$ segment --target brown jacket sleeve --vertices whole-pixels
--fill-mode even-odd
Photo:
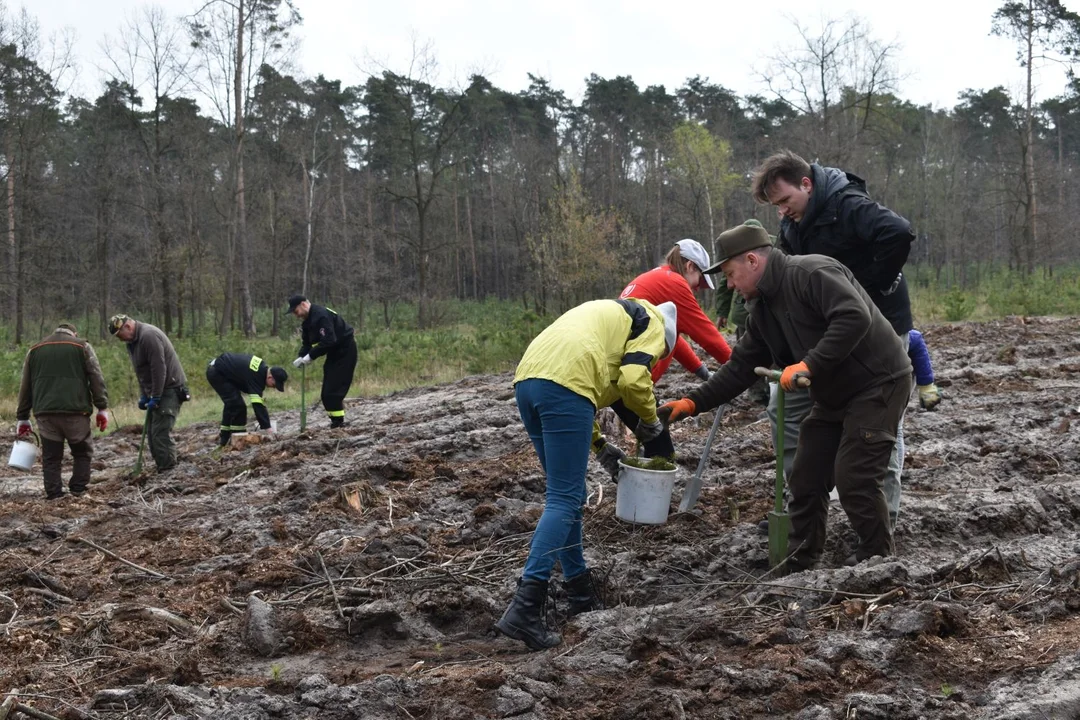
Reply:
[[[862,341],[871,327],[872,315],[858,290],[848,279],[840,267],[821,267],[810,274],[807,289],[808,304],[819,308],[826,321],[825,333],[804,359],[812,374],[834,369],[850,356],[853,351]]]
[[[20,389],[18,396],[16,415],[16,420],[29,420],[30,414],[32,407],[32,388],[29,364],[30,356],[28,352],[24,360]]]
[[[696,386],[688,396],[696,405],[696,414],[707,411],[729,402],[753,384],[758,379],[753,369],[757,366],[770,366],[774,360],[768,347],[755,331],[752,320],[748,317],[747,330],[733,349],[729,360],[713,373],[709,380]]]
[[[90,344],[86,343],[84,347],[85,357],[85,368],[89,382],[91,394],[94,406],[100,410],[105,410],[108,406],[107,391],[102,371],[95,352]]]

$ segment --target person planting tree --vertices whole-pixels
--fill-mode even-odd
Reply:
[[[177,464],[177,455],[171,432],[182,404],[189,398],[185,374],[176,351],[168,337],[158,328],[147,323],[138,322],[123,314],[117,314],[110,319],[109,332],[125,343],[140,388],[139,409],[147,411],[145,430],[151,453],[158,472],[169,470]]]
[[[288,299],[288,311],[303,321],[301,326],[302,346],[292,366],[299,368],[310,364],[319,357],[326,356],[324,370],[321,397],[323,407],[330,419],[330,428],[337,428],[345,425],[344,401],[352,382],[357,362],[357,351],[353,328],[331,309],[313,304],[304,295],[294,295]]]
[[[30,413],[35,413],[42,447],[42,467],[46,499],[52,500],[64,497],[61,470],[65,439],[70,447],[73,459],[73,468],[68,487],[72,495],[81,495],[86,492],[91,476],[92,447],[90,417],[92,410],[97,407],[95,423],[103,433],[108,425],[108,397],[104,378],[96,355],[91,345],[79,337],[73,325],[65,323],[58,326],[55,331],[30,349],[24,361],[16,412],[18,437],[25,437],[31,434]]]
[[[794,391],[799,376],[813,377],[809,395],[813,407],[801,426],[790,479],[790,553],[783,571],[805,570],[818,564],[825,542],[829,495],[834,485],[858,539],[857,560],[893,553],[893,539],[883,487],[895,434],[912,388],[911,365],[899,337],[849,270],[837,261],[821,255],[789,256],[771,246],[765,229],[741,225],[722,233],[718,239],[720,260],[705,272],[723,271],[729,283],[746,297],[749,314],[746,333],[733,350],[732,359],[686,397],[663,405],[658,413],[665,424],[706,411],[728,402],[755,382],[755,367],[774,365],[783,369],[780,382],[786,392]]]
[[[666,255],[664,264],[638,276],[625,287],[620,297],[643,299],[655,305],[670,301],[677,307],[678,335],[672,355],[659,360],[650,373],[654,383],[660,379],[674,360],[703,380],[707,380],[710,374],[708,367],[700,360],[687,341],[680,336],[684,333],[700,345],[720,364],[727,362],[731,354],[731,349],[724,338],[701,308],[694,294],[697,289],[713,289],[713,279],[702,271],[710,265],[709,254],[700,243],[692,239],[684,239],[677,242]],[[644,457],[674,457],[674,446],[667,429],[658,436],[642,446]],[[640,419],[620,400],[610,406],[628,427],[635,427]]]
[[[677,311],[673,302],[655,306],[645,300],[629,299],[589,301],[564,313],[530,343],[518,366],[513,384],[520,416],[546,475],[545,506],[531,540],[529,554],[512,602],[496,625],[497,630],[535,650],[559,645],[561,638],[546,627],[544,608],[549,581],[556,559],[560,564],[565,581],[571,615],[603,607],[582,552],[582,508],[586,495],[586,476],[590,444],[608,469],[616,469],[623,453],[603,439],[595,419],[596,410],[620,399],[639,419],[633,430],[641,442],[649,442],[661,433],[650,371],[673,351],[676,341]]]
[[[266,430],[271,428],[270,418],[262,396],[268,386],[283,392],[288,376],[283,368],[269,365],[261,358],[252,354],[232,353],[223,353],[208,363],[206,374],[207,381],[218,394],[224,404],[219,436],[219,445],[223,446],[229,443],[232,433],[246,431],[247,415],[246,395],[261,429]]]

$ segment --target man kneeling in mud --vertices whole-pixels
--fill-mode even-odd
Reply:
[[[819,562],[824,545],[830,492],[835,484],[841,503],[860,539],[856,554],[858,560],[893,554],[893,541],[883,483],[897,429],[912,388],[912,366],[899,337],[846,267],[823,255],[788,256],[771,246],[765,229],[742,225],[722,233],[717,239],[719,260],[705,272],[723,271],[729,283],[746,297],[749,314],[746,332],[734,349],[731,359],[686,398],[662,405],[658,413],[664,424],[724,405],[755,382],[755,365],[783,367],[781,384],[787,392],[795,389],[799,376],[812,377],[810,413],[802,423],[790,479],[790,553],[782,573],[812,568]]]

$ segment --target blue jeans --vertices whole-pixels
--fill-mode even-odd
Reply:
[[[560,563],[564,577],[570,579],[586,571],[582,548],[582,509],[586,494],[586,474],[590,450],[595,408],[590,400],[547,379],[526,379],[515,384],[516,400],[523,423],[546,474],[545,506],[533,536],[523,575],[527,579],[549,581],[556,559]]]

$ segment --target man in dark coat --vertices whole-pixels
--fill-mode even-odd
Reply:
[[[781,386],[794,391],[799,376],[813,377],[809,395],[813,407],[802,425],[790,478],[791,552],[785,570],[811,569],[819,561],[825,542],[829,495],[834,486],[860,542],[856,552],[858,560],[894,553],[892,534],[882,486],[896,430],[912,389],[912,367],[900,340],[848,268],[822,255],[793,257],[771,248],[765,230],[742,225],[722,233],[717,240],[720,260],[709,271],[723,271],[729,283],[746,297],[749,314],[746,333],[734,349],[731,360],[685,398],[663,405],[660,418],[669,422],[726,404],[755,382],[754,366],[782,366]]]
[[[247,408],[245,397],[249,401],[261,429],[266,430],[271,428],[270,418],[262,396],[267,387],[272,387],[283,393],[288,376],[283,368],[269,365],[261,358],[252,354],[236,353],[223,353],[209,362],[206,372],[207,381],[218,394],[224,405],[218,443],[222,446],[227,445],[233,432],[246,432]]]
[[[90,415],[97,408],[95,421],[100,431],[104,431],[108,423],[108,397],[101,368],[92,346],[78,335],[75,326],[66,323],[60,325],[53,333],[32,347],[25,358],[16,412],[18,437],[28,436],[31,431],[29,417],[32,410],[37,421],[42,447],[42,466],[46,498],[51,500],[63,497],[61,470],[65,439],[69,445],[73,458],[73,469],[68,488],[73,495],[81,495],[86,491],[91,475],[92,449]]]
[[[302,320],[302,345],[293,366],[299,368],[322,356],[326,356],[321,396],[322,404],[331,421],[331,428],[342,427],[345,423],[344,401],[352,382],[357,360],[357,351],[353,328],[334,311],[323,306],[313,304],[303,295],[294,295],[288,299],[288,311]]]
[[[910,223],[904,218],[870,198],[865,183],[860,177],[842,170],[809,163],[793,152],[783,151],[768,157],[755,173],[752,182],[752,195],[758,203],[775,205],[782,217],[776,245],[788,255],[819,254],[834,258],[847,267],[905,344],[913,325],[907,284],[902,272],[915,236]],[[884,485],[890,512],[890,519],[894,526],[899,512],[901,492],[900,478],[904,453],[902,419]],[[811,409],[806,393],[796,392],[789,398],[785,413],[785,448],[795,448],[799,424]],[[775,428],[775,403],[770,403],[770,413]],[[789,471],[792,454],[786,452],[785,465]]]

